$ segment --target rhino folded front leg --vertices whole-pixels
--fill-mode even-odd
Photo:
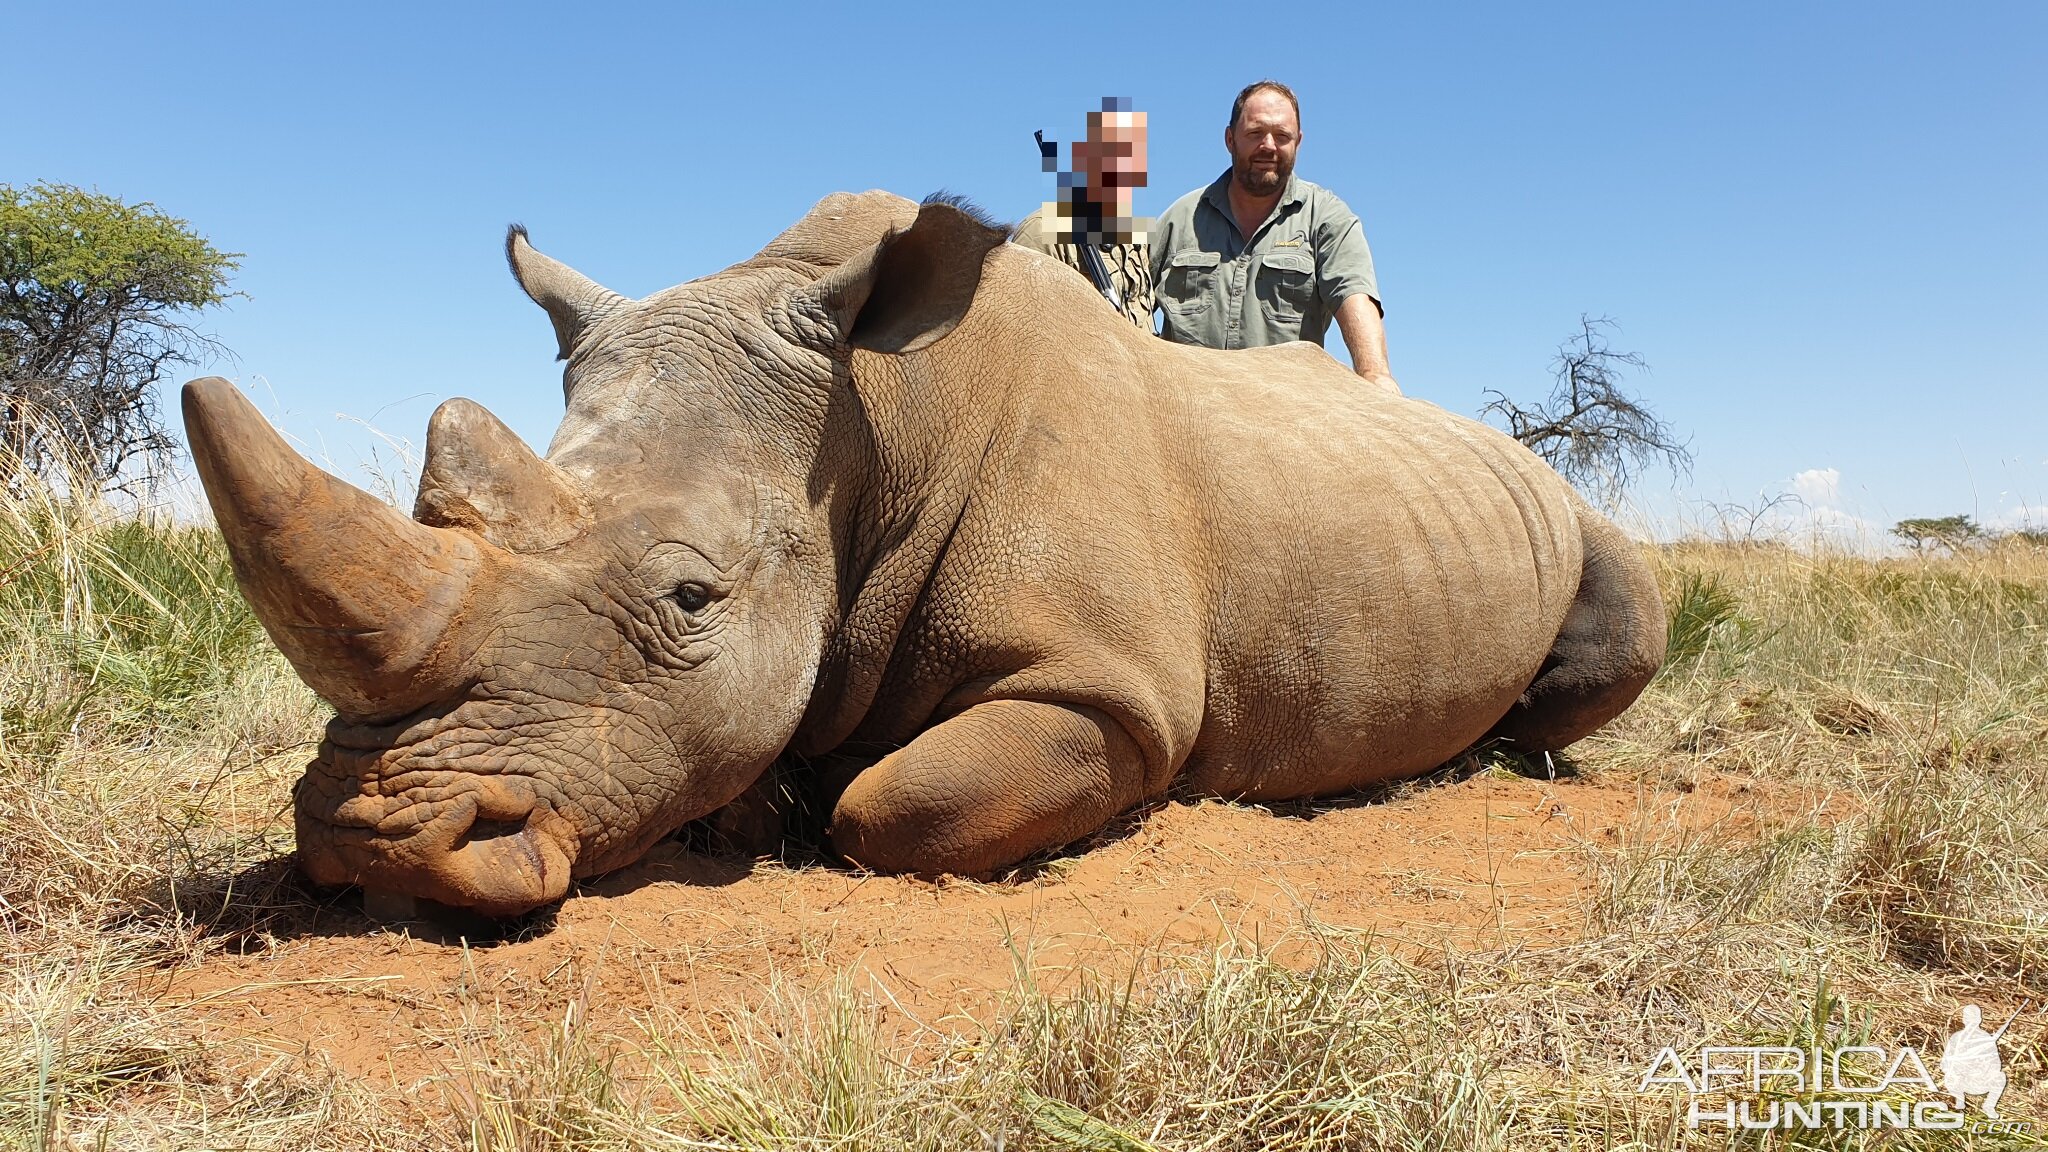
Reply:
[[[929,730],[855,777],[836,805],[829,834],[836,851],[861,866],[882,871],[933,874],[986,875],[1015,864],[1037,852],[1060,847],[1094,831],[1143,798],[1144,759],[1136,744],[1117,722],[1095,708],[1001,698],[978,704]]]

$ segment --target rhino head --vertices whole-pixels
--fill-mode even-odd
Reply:
[[[314,882],[425,898],[503,917],[561,899],[572,880],[629,864],[666,833],[731,801],[758,778],[798,732],[844,612],[872,477],[872,444],[853,382],[854,349],[906,357],[945,335],[968,310],[985,256],[1004,234],[951,205],[872,194],[830,197],[751,261],[635,302],[536,252],[516,226],[506,244],[515,278],[551,319],[565,365],[566,415],[543,459],[477,403],[450,399],[430,421],[418,500],[412,518],[313,466],[289,448],[233,386],[215,377],[186,385],[182,402],[193,455],[247,600],[296,671],[337,713],[294,794],[300,866]]]

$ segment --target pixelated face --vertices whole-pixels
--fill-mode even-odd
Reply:
[[[1085,173],[1089,187],[1107,189],[1145,187],[1148,181],[1146,113],[1133,111],[1110,111],[1089,113],[1087,140],[1075,145],[1076,165]]]
[[[1245,190],[1257,196],[1276,195],[1284,188],[1293,171],[1300,135],[1298,118],[1293,103],[1284,95],[1272,89],[1261,89],[1246,100],[1239,119],[1226,130],[1226,145],[1231,155],[1234,179]]]

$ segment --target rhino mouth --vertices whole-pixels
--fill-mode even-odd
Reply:
[[[517,916],[564,898],[573,878],[580,845],[567,820],[539,805],[516,816],[468,791],[447,800],[422,800],[395,804],[389,817],[370,825],[348,806],[301,802],[295,807],[300,869],[316,884],[335,887],[360,886],[367,892],[404,894],[497,917]],[[311,777],[300,784],[303,797]]]
[[[567,896],[577,855],[577,839],[559,833],[558,820],[538,808],[520,821],[480,818],[475,802],[464,800],[448,806],[412,830],[394,837],[376,829],[329,821],[312,809],[300,807],[297,824],[300,867],[314,883],[326,886],[361,886],[366,893],[403,894],[502,918],[521,915]]]
[[[362,887],[366,893],[395,894],[426,899],[496,917],[514,917],[565,897],[582,853],[575,823],[559,810],[543,781],[516,771],[504,755],[463,757],[460,743],[451,750],[440,740],[381,739],[407,723],[371,728],[336,722],[294,791],[299,868],[317,885]]]

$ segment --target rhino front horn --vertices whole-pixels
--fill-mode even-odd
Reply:
[[[453,691],[464,677],[460,622],[482,561],[483,546],[461,533],[416,523],[387,504],[313,466],[285,443],[234,385],[215,376],[186,384],[181,401],[191,450],[242,590],[266,630],[306,683],[344,715],[364,719],[401,716]]]

